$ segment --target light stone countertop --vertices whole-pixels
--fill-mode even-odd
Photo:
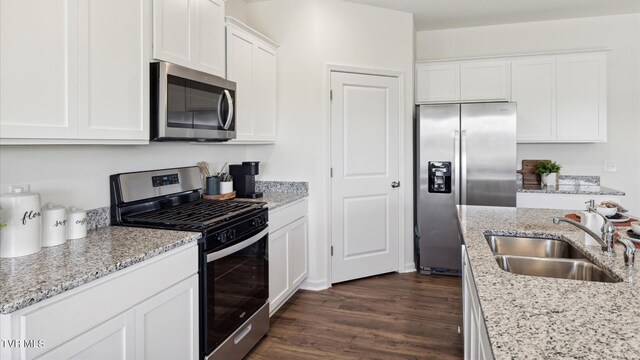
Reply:
[[[26,307],[133,265],[186,244],[195,242],[201,237],[201,233],[113,226],[108,226],[89,231],[86,238],[68,241],[64,244],[52,247],[43,248],[40,252],[16,258],[0,258],[0,314],[7,314]]]
[[[296,193],[274,192],[265,192],[263,198],[256,200],[261,200],[267,202],[268,210],[272,210],[277,208],[294,202],[303,198],[308,197],[308,193]]]
[[[523,186],[518,183],[517,192],[524,193],[534,193],[557,194],[591,195],[600,195],[625,196],[624,192],[598,185],[570,184],[561,184],[558,186],[530,185]]]
[[[640,273],[636,272],[636,282],[603,283],[518,275],[501,270],[498,266],[484,236],[489,233],[507,235],[531,235],[553,237],[563,236],[586,254],[597,265],[617,278],[623,279],[626,275],[622,254],[623,245],[616,244],[616,258],[612,261],[607,260],[598,247],[586,246],[580,236],[580,230],[568,224],[554,225],[551,218],[573,212],[568,210],[558,210],[465,206],[458,206],[458,213],[468,255],[493,353],[496,359],[640,359]]]

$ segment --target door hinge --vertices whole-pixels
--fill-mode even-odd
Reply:
[[[330,102],[333,98],[333,90],[330,90]]]
[[[332,245],[330,249],[331,255],[332,257],[333,255],[333,247]]]
[[[330,176],[332,179],[333,175],[333,168],[330,168]]]

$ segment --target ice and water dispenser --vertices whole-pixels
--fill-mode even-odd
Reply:
[[[428,180],[428,193],[451,193],[451,178],[452,174],[451,169],[451,162],[442,162],[430,161],[428,164],[428,169],[429,173]]]

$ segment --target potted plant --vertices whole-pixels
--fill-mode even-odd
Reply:
[[[547,160],[543,160],[538,163],[535,170],[535,173],[541,175],[542,184],[549,186],[555,186],[557,183],[557,174],[562,169],[560,165],[553,161]]]

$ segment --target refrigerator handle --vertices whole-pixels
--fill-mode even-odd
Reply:
[[[460,176],[460,205],[467,205],[467,146],[466,142],[467,138],[466,130],[462,130],[460,133],[460,140],[461,146],[460,155],[460,165],[461,169]]]
[[[453,171],[451,179],[452,182],[451,187],[454,194],[454,200],[456,205],[460,204],[460,192],[458,186],[457,188],[460,177],[460,131],[455,130],[453,134],[454,140],[454,162]]]

